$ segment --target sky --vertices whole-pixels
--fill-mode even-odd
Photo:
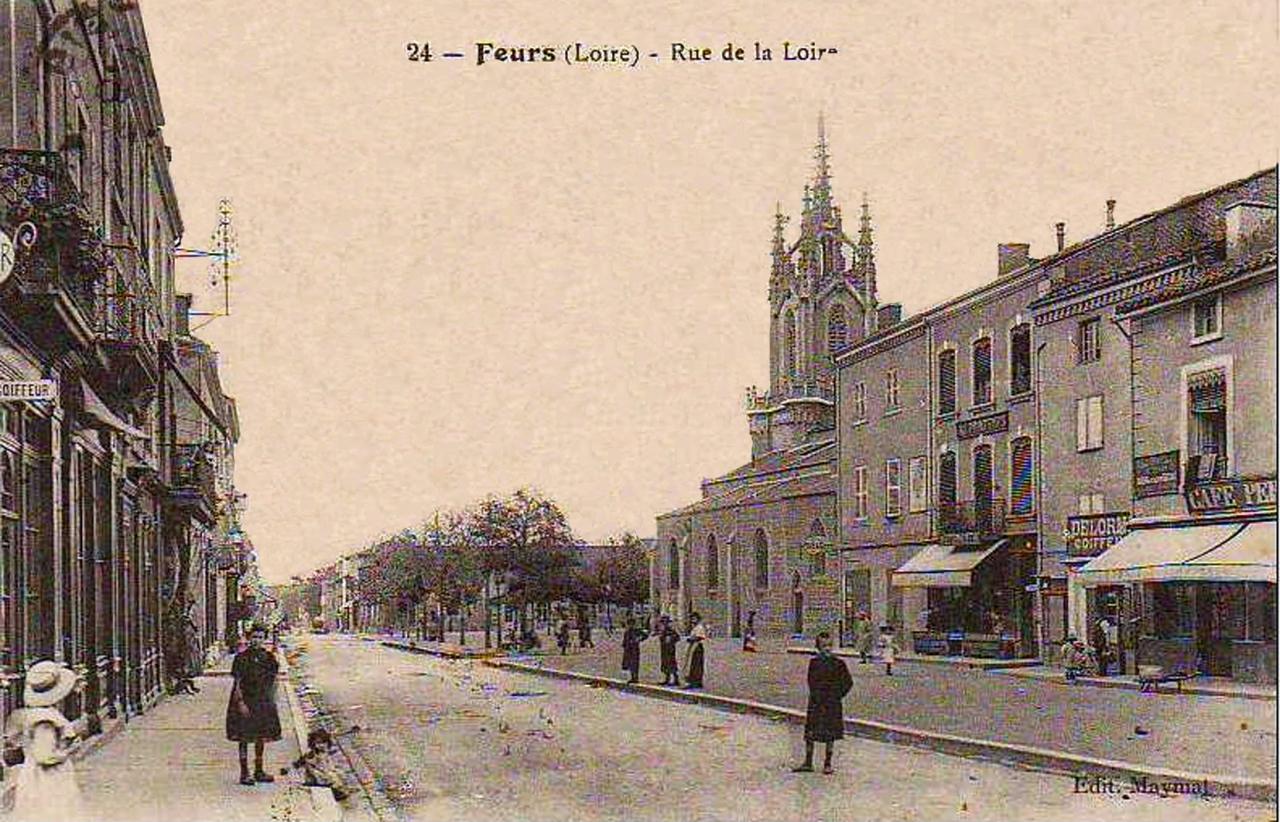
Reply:
[[[1222,2],[973,2],[942,10],[929,2],[776,2],[748,11],[735,2],[559,4],[317,0],[144,0],[141,6],[161,96],[188,247],[207,247],[221,197],[231,197],[239,240],[230,311],[197,332],[219,350],[223,387],[239,404],[236,486],[248,495],[244,522],[268,580],[307,572],[444,508],[532,485],[562,504],[579,536],[594,541],[625,530],[652,536],[656,515],[697,499],[700,482],[749,460],[743,389],[768,383],[768,259],[774,203],[795,216],[812,170],[818,113],[825,113],[835,194],[852,233],[863,191],[872,203],[880,295],[913,313],[993,279],[998,242],[1029,242],[1033,257],[1054,250],[1054,223],[1065,221],[1069,243],[1101,232],[1109,197],[1121,222],[1278,162],[1277,6],[1273,0]],[[563,48],[575,43],[637,47],[639,66],[567,64]],[[479,44],[556,47],[556,62],[475,62]],[[183,261],[179,282],[206,312],[222,307],[202,262]],[[817,61],[781,61],[782,41],[837,48]],[[717,59],[730,41],[751,51],[755,41],[775,49],[775,61]],[[673,62],[671,44],[712,48],[715,61]],[[430,43],[433,62],[409,61],[409,43]]]

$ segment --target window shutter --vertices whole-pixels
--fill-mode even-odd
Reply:
[[[1077,399],[1077,450],[1082,451],[1088,449],[1088,399]]]
[[[1103,399],[1100,395],[1089,398],[1089,447],[1094,448],[1102,447],[1103,443]]]
[[[939,397],[940,413],[946,414],[955,413],[955,356],[954,351],[944,351],[939,356]]]

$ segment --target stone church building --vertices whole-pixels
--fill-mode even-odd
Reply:
[[[833,195],[827,142],[820,118],[814,181],[805,187],[798,239],[787,241],[787,218],[779,208],[774,221],[768,296],[770,307],[770,383],[767,391],[748,388],[746,402],[752,461],[701,485],[701,500],[657,517],[657,542],[651,567],[651,588],[654,606],[683,623],[691,611],[699,612],[713,636],[740,636],[752,612],[757,635],[812,635],[822,628],[835,630],[840,608],[836,535],[835,353],[900,318],[900,305],[878,306],[871,220],[864,196],[856,239],[846,234],[840,208]]]

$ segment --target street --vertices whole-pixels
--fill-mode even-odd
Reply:
[[[333,635],[302,637],[298,641],[308,678],[322,693],[339,726],[360,725],[358,748],[406,817],[414,819],[922,819],[1067,819],[1072,818],[1237,820],[1274,819],[1274,809],[1266,804],[1182,796],[1163,798],[1146,794],[1077,792],[1074,779],[852,738],[837,744],[835,775],[790,773],[802,753],[801,731],[789,724],[495,669],[475,661],[450,661],[404,653],[368,641]]]

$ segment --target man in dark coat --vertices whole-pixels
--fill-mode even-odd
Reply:
[[[629,683],[633,684],[639,682],[640,654],[640,644],[648,635],[643,628],[637,627],[633,618],[628,616],[622,641],[623,653],[622,667],[630,673]]]
[[[817,654],[810,660],[808,668],[808,682],[809,694],[805,732],[805,759],[803,764],[794,768],[794,772],[813,772],[814,742],[825,742],[825,750],[823,774],[833,774],[832,759],[834,741],[843,738],[844,725],[842,699],[852,687],[852,679],[845,663],[830,653],[831,638],[825,631],[818,634],[816,640]]]
[[[663,615],[660,620],[660,628],[658,636],[661,656],[661,670],[664,676],[663,685],[669,685],[680,686],[677,658],[677,648],[681,638],[679,632],[673,627],[669,616]]]
[[[257,782],[269,783],[275,780],[264,768],[264,746],[266,741],[278,741],[281,737],[281,726],[275,702],[276,692],[276,677],[279,665],[274,653],[262,646],[267,632],[260,625],[251,631],[249,647],[236,655],[232,665],[233,686],[226,714],[226,737],[239,745],[240,785],[253,785]],[[247,748],[250,741],[255,743],[255,772],[250,776],[247,763]]]

